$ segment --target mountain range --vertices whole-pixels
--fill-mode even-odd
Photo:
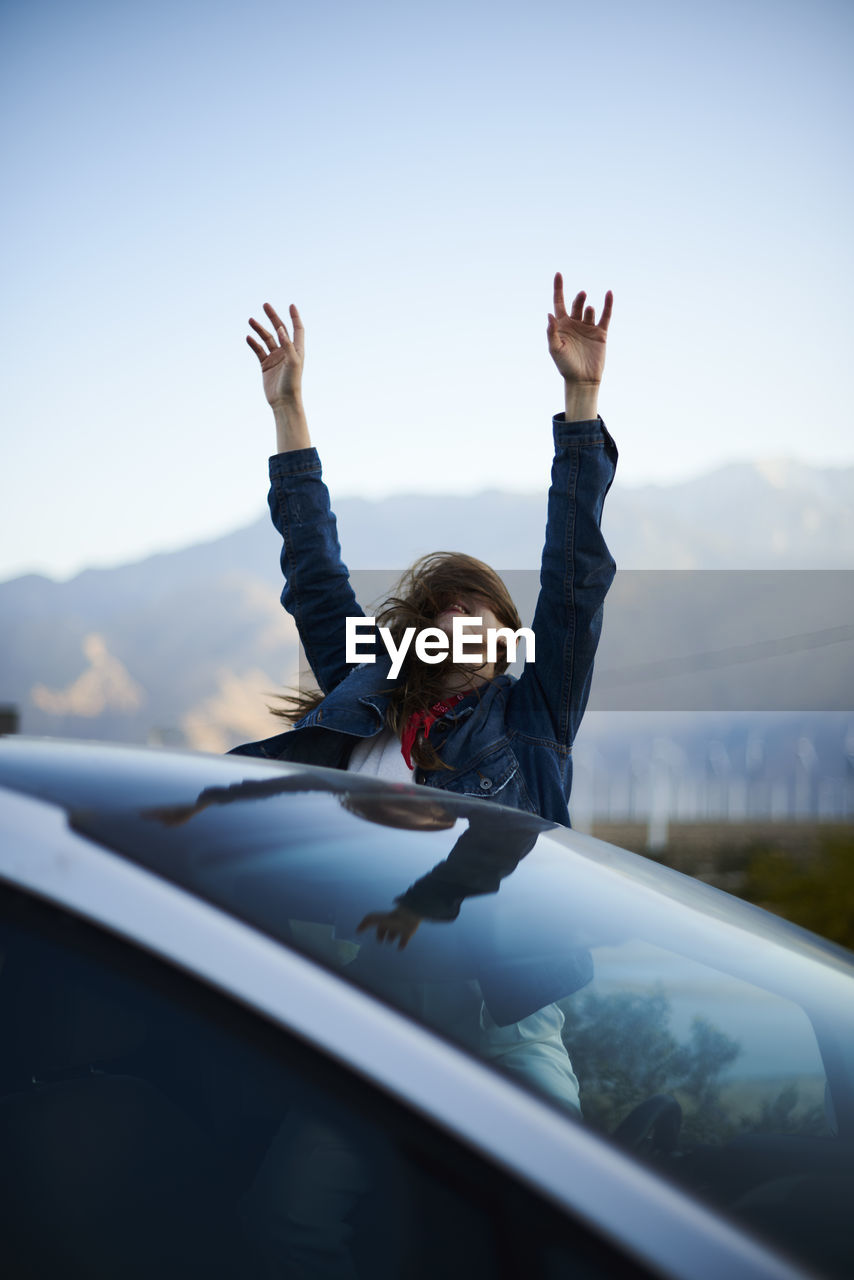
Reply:
[[[849,708],[854,684],[854,468],[819,468],[783,461],[733,464],[681,484],[612,489],[602,527],[620,570],[609,600],[591,705],[617,709],[754,707],[823,710]],[[62,583],[34,573],[0,583],[0,702],[19,708],[21,732],[125,741],[178,743],[215,752],[283,728],[266,710],[282,687],[297,682],[298,644],[294,626],[279,605],[278,537],[265,515],[243,529],[206,542],[115,568],[89,569]],[[545,496],[490,491],[471,496],[399,495],[376,501],[345,497],[336,503],[342,545],[364,605],[419,554],[436,549],[464,549],[505,571],[524,618],[533,606],[545,519]]]

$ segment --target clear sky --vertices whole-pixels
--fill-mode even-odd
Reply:
[[[854,462],[852,75],[854,7],[849,0],[617,0],[599,6],[568,0],[433,0],[432,4],[194,0],[5,0],[0,9],[4,197],[2,203],[3,500],[0,504],[0,579],[33,569],[63,576],[84,566],[119,562],[238,527],[262,512],[273,433],[245,323],[267,301],[300,304],[308,334],[304,398],[334,494],[544,488],[550,460],[550,414],[561,407],[560,384],[545,347],[553,271],[600,303],[608,286],[616,293],[601,411],[620,444],[622,483],[669,482],[738,458],[790,456],[821,464]]]

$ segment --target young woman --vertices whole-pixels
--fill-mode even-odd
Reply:
[[[567,825],[572,744],[586,705],[606,594],[616,570],[599,528],[604,499],[613,478],[617,454],[596,406],[613,299],[608,292],[599,322],[580,292],[566,311],[561,277],[557,274],[548,326],[548,348],[565,382],[565,411],[553,419],[555,450],[539,596],[533,623],[535,655],[517,681],[508,674],[504,649],[491,656],[485,642],[488,628],[521,626],[517,612],[501,580],[486,564],[459,553],[434,553],[412,566],[376,618],[399,647],[407,627],[452,633],[455,617],[478,618],[480,642],[466,662],[426,663],[410,648],[399,676],[391,678],[391,657],[380,650],[374,663],[347,662],[347,620],[364,616],[350,585],[317,453],[311,444],[301,396],[305,330],[295,305],[290,308],[292,335],[271,305],[264,307],[272,332],[252,318],[248,342],[260,361],[265,394],[275,416],[278,452],[270,461],[272,518],[283,539],[284,605],[294,616],[320,694],[297,699],[296,722],[288,732],[236,749],[240,753],[313,763],[417,782],[441,792],[489,798]],[[308,1110],[291,1110],[245,1199],[247,1224],[275,1268],[340,1277],[353,1275],[349,1219],[369,1186],[364,1150],[348,1126]],[[414,1016],[453,1031],[454,1037],[575,1114],[580,1109],[579,1086],[562,1039],[563,1015],[555,1001],[589,980],[589,956],[570,954],[554,989],[527,990],[519,1008],[501,1008],[502,984],[491,994],[489,966],[473,981],[411,982],[408,997]],[[535,841],[537,831],[506,833],[489,815],[475,814],[443,867],[419,880],[392,908],[364,916],[358,931],[374,929],[378,940],[408,945],[422,919],[451,920],[467,893],[493,892]],[[415,815],[390,811],[387,798],[349,798],[349,807],[364,819],[413,827]],[[449,827],[456,819],[437,804],[427,826]]]
[[[320,694],[296,699],[295,723],[288,732],[234,749],[240,753],[371,772],[392,779],[412,780],[441,791],[495,800],[567,825],[572,772],[571,747],[587,703],[604,602],[616,568],[599,529],[603,503],[614,476],[618,452],[598,413],[598,391],[603,371],[613,295],[607,293],[599,322],[580,291],[567,312],[560,273],[554,279],[554,311],[548,315],[548,349],[564,380],[565,409],[552,420],[555,448],[539,597],[533,621],[535,656],[518,680],[507,674],[507,652],[499,647],[491,661],[485,639],[490,628],[521,626],[517,611],[497,574],[481,562],[461,553],[436,553],[422,559],[403,576],[396,592],[376,617],[399,645],[407,627],[432,627],[451,635],[455,615],[481,619],[467,626],[468,637],[480,636],[481,648],[471,643],[467,662],[426,663],[410,647],[399,675],[391,679],[392,657],[377,645],[376,662],[347,663],[346,620],[364,616],[351,588],[316,450],[312,447],[300,392],[305,349],[304,328],[296,307],[290,306],[292,336],[272,305],[263,306],[273,332],[253,318],[247,342],[260,360],[264,391],[276,423],[278,453],[270,459],[272,520],[282,535],[283,603],[294,618]]]

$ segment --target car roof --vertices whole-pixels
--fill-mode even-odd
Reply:
[[[821,974],[854,975],[854,955],[843,948],[709,885],[585,834],[488,801],[456,797],[430,788],[397,784],[314,766],[106,744],[6,737],[0,740],[0,785],[63,808],[74,830],[203,896],[275,934],[275,913],[269,922],[246,914],[246,885],[253,877],[281,893],[322,894],[334,878],[337,895],[390,892],[392,900],[457,849],[466,827],[483,829],[492,849],[501,840],[506,846],[501,874],[491,890],[508,898],[519,881],[518,910],[530,915],[536,933],[538,913],[563,893],[576,899],[583,886],[590,917],[576,939],[579,947],[603,940],[596,927],[619,937],[617,900],[629,904],[623,925],[639,926],[644,909],[652,913],[648,931],[664,913],[673,933],[690,933],[700,918],[714,950],[715,929],[741,936],[745,975],[773,988],[780,978],[770,954],[797,957],[807,984],[821,983]],[[483,885],[465,883],[471,859],[454,873],[464,897],[483,894]],[[524,863],[525,875],[510,879],[510,870]]]
[[[305,1037],[490,1155],[557,1202],[586,1217],[666,1275],[713,1279],[718,1275],[791,1277],[798,1273],[718,1217],[600,1141],[581,1125],[554,1125],[554,1111],[419,1029],[406,1029],[396,1013],[270,939],[242,922],[246,910],[231,910],[230,916],[211,905],[212,894],[176,886],[176,875],[155,874],[127,849],[119,857],[96,827],[102,821],[123,841],[149,821],[154,831],[181,832],[196,819],[170,827],[146,810],[181,803],[200,781],[219,787],[286,780],[334,783],[327,771],[279,769],[165,752],[9,741],[0,743],[0,818],[14,837],[0,856],[0,874],[161,954]],[[242,865],[230,849],[225,861],[203,855],[201,867],[231,874]],[[549,824],[519,818],[511,824],[539,838],[554,830]],[[212,814],[249,812],[240,801],[211,806]],[[378,826],[345,811],[353,829],[378,833]],[[561,842],[545,849],[545,861],[567,862]],[[582,1183],[566,1178],[567,1167],[584,1167]],[[356,787],[360,795],[379,796],[385,789]],[[325,791],[328,818],[337,791]],[[306,791],[283,792],[301,804]],[[496,805],[485,805],[490,818],[499,814]],[[319,794],[307,788],[313,803]]]

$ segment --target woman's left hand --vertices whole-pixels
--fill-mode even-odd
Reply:
[[[564,301],[562,275],[557,273],[554,280],[554,314],[549,314],[547,331],[549,351],[566,383],[599,386],[604,369],[607,332],[612,313],[613,295],[610,290],[606,294],[600,320],[596,323],[594,306],[585,306],[587,294],[582,290],[575,297],[568,313]]]

